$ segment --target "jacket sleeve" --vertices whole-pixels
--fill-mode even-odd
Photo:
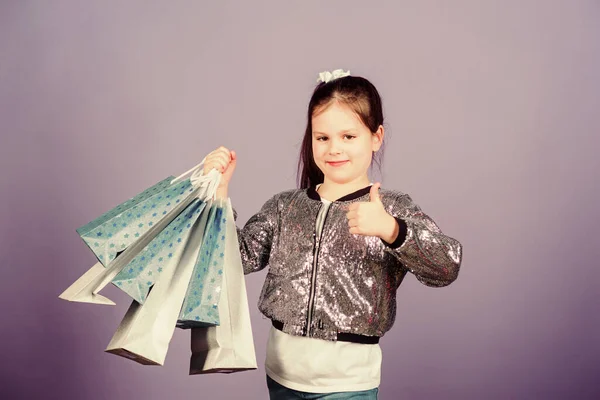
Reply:
[[[391,244],[384,241],[385,249],[398,259],[406,269],[413,273],[420,282],[428,286],[439,287],[447,286],[457,278],[462,258],[462,245],[455,239],[445,235],[431,218],[424,213],[418,205],[414,203],[409,195],[401,194],[387,210],[396,220],[400,228],[398,238]]]
[[[278,206],[277,195],[275,195],[264,204],[258,213],[254,214],[246,223],[243,228],[236,227],[244,274],[260,271],[268,265],[269,258],[274,235],[278,228]],[[237,220],[237,212],[233,208],[234,219]]]

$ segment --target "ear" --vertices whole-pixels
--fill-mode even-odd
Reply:
[[[384,129],[382,125],[380,125],[376,132],[372,134],[372,138],[373,152],[377,152],[381,147],[383,143],[384,135],[385,134]]]

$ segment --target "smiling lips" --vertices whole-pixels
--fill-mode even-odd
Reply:
[[[327,161],[326,163],[331,166],[336,167],[344,165],[349,161],[347,160],[343,161]]]

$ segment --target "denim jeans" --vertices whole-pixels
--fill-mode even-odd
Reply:
[[[323,393],[312,393],[293,390],[279,384],[268,376],[267,377],[267,384],[269,391],[270,400],[289,400],[304,399],[343,400],[377,400],[378,388],[362,391]]]

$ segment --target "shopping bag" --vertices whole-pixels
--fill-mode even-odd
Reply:
[[[192,206],[194,219],[182,251],[171,259],[171,267],[162,272],[155,282],[143,305],[134,300],[128,310],[107,347],[105,351],[131,359],[141,364],[154,365],[163,365],[171,338],[176,327],[176,323],[182,306],[187,287],[195,266],[209,216],[209,212],[198,212],[198,210],[208,210],[208,205],[203,207],[201,200],[197,200]]]
[[[59,295],[59,298],[70,301],[79,302],[85,302],[97,304],[115,304],[110,300],[98,293],[109,283],[128,265],[132,262],[137,263],[136,256],[150,244],[150,242],[187,208],[197,197],[200,193],[202,188],[195,188],[190,194],[174,208],[165,215],[165,217],[157,221],[152,227],[139,237],[137,241],[131,244],[121,253],[108,264],[106,268],[100,268],[101,263],[99,262]],[[135,292],[129,291],[130,296]],[[137,272],[142,273],[143,271],[138,270]]]
[[[79,235],[101,263],[106,267],[122,251],[135,242],[155,224],[187,197],[193,190],[190,180],[172,183],[175,177],[171,176],[161,181],[88,223],[76,229]]]
[[[200,200],[188,207],[163,230],[146,246],[112,279],[112,283],[116,285],[141,305],[145,302],[149,291],[160,275],[166,271],[177,267],[177,263],[187,243],[194,220],[204,209],[206,203]]]
[[[247,296],[236,229],[230,200],[227,200],[226,213],[226,241],[225,246],[221,295],[218,306],[220,321],[219,326],[191,328],[191,348],[192,352],[189,374],[228,373],[256,369],[257,365],[250,318]]]
[[[59,298],[70,301],[83,302],[88,302],[98,304],[115,305],[115,303],[109,299],[99,294],[94,294],[90,291],[86,292],[84,289],[93,282],[103,278],[106,269],[102,263],[98,262],[76,281],[58,296]]]
[[[173,245],[173,241],[167,241],[175,234],[181,234],[184,228],[180,227],[173,231],[163,232],[195,199],[213,197],[220,181],[221,174],[213,168],[205,177],[201,172],[204,161],[174,179],[169,178],[150,188],[81,228],[77,230],[84,239],[94,235],[100,240],[89,244],[101,263],[107,267],[105,271],[101,270],[97,264],[58,296],[64,300],[102,304],[115,304],[107,298],[97,293],[116,277],[115,284],[139,302],[143,302],[149,288],[154,284],[155,272],[162,270],[159,252],[173,253],[165,248]],[[161,233],[161,239],[148,246]],[[135,222],[140,230],[131,230]],[[125,249],[117,255],[115,248]],[[118,231],[122,239],[114,238]],[[146,218],[146,222],[142,223],[140,218]],[[191,178],[183,180],[189,173]],[[136,258],[142,250],[145,253]]]
[[[226,221],[223,204],[228,204],[220,200],[213,205],[195,268],[186,293],[184,302],[177,323],[177,327],[184,329],[207,326],[218,325],[219,321],[218,304],[222,288],[222,281],[226,235],[231,233],[226,231]]]

